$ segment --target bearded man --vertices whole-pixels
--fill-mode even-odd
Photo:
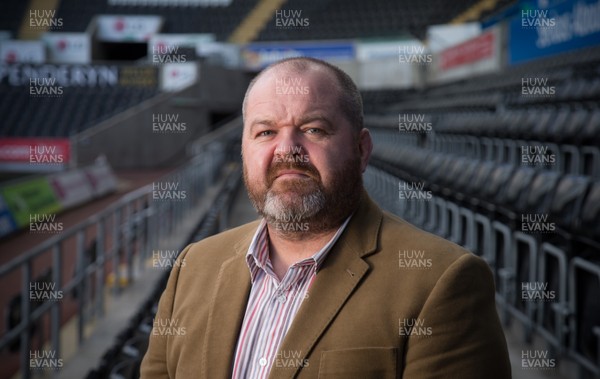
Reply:
[[[363,127],[362,97],[350,77],[338,68],[315,58],[292,58],[270,65],[250,83],[243,105],[242,153],[245,185],[251,200],[261,219],[190,245],[180,255],[161,298],[156,319],[169,321],[186,328],[186,335],[152,336],[141,369],[141,378],[301,378],[418,378],[503,379],[511,377],[506,343],[495,308],[493,276],[485,262],[456,245],[418,229],[395,216],[381,210],[366,194],[361,181],[373,147],[369,131]]]

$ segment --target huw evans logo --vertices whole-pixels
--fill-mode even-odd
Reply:
[[[159,113],[152,113],[152,133],[182,133],[187,131],[187,124],[179,120],[179,114]]]
[[[29,9],[29,27],[35,29],[41,29],[50,31],[60,29],[63,27],[63,18],[56,18],[56,10],[39,10]]]
[[[399,267],[402,268],[428,269],[432,267],[432,262],[431,258],[425,258],[425,250],[399,250]]]
[[[29,282],[29,299],[35,302],[54,301],[58,301],[62,300],[64,296],[62,290],[56,290],[56,283],[52,282],[47,282],[43,281],[41,282]]]
[[[285,368],[304,368],[309,366],[309,360],[302,357],[302,352],[294,350],[283,350],[278,352],[274,360],[272,367]]]
[[[276,85],[275,90],[277,95],[309,95],[309,87],[303,84],[302,78],[298,77],[283,77],[281,78],[276,78]]]
[[[187,333],[186,327],[179,325],[179,319],[175,318],[154,318],[153,323],[152,336],[185,336]]]
[[[62,358],[58,358],[58,354],[53,350],[34,350],[29,352],[29,368],[32,370],[58,370],[63,368],[64,363]]]
[[[303,148],[300,146],[279,146],[275,149],[274,156],[275,154],[274,163],[309,163],[309,158],[308,154],[305,154]]]
[[[556,155],[548,146],[538,145],[527,145],[520,147],[521,159],[521,165],[532,166],[551,166],[557,164]]]
[[[166,269],[170,269],[174,267],[185,267],[186,263],[185,258],[178,261],[177,258],[180,252],[179,250],[152,250],[152,267]]]
[[[521,214],[521,231],[524,233],[552,233],[556,231],[556,226],[554,222],[549,221],[549,217],[548,214],[537,214],[534,213],[530,214]]]
[[[64,229],[63,222],[56,221],[56,214],[29,214],[29,233],[45,233],[54,234],[61,233]]]
[[[425,319],[417,318],[404,318],[399,320],[399,336],[411,336],[428,337],[432,335],[432,327],[425,324]]]
[[[153,182],[152,187],[152,199],[160,201],[171,201],[175,200],[182,201],[187,199],[187,194],[186,190],[181,190],[179,182]]]
[[[302,284],[294,283],[296,284],[291,284],[286,287],[281,289],[278,298],[284,297],[283,302],[287,301],[288,299],[297,298],[301,298],[305,300],[309,298],[309,294]]]
[[[276,10],[275,15],[275,24],[276,28],[283,29],[300,29],[307,28],[311,25],[308,17],[303,17],[302,10]]]
[[[400,132],[430,132],[432,129],[432,124],[430,121],[426,120],[426,116],[423,114],[399,114],[398,121],[399,119],[398,128]]]
[[[61,165],[66,162],[64,154],[58,152],[57,146],[35,145],[37,146],[29,146],[29,163],[34,164],[57,164]]]
[[[530,77],[523,77],[521,80],[522,84],[521,89],[521,95],[528,97],[553,97],[556,93],[555,86],[550,85],[548,78]]]
[[[556,19],[553,17],[549,17],[549,10],[544,10],[533,9],[531,10],[521,10],[521,26],[526,29],[553,28],[556,26]]]
[[[30,78],[29,83],[29,94],[33,97],[58,97],[62,96],[64,92],[63,87],[56,84],[57,83],[56,78]]]
[[[524,369],[556,369],[556,362],[555,358],[550,357],[549,351],[545,350],[522,350],[521,355],[521,367]]]
[[[275,229],[280,231],[289,232],[309,232],[309,222],[302,222],[302,216],[289,213],[283,213],[283,215],[277,218],[274,224]]]
[[[399,181],[399,200],[432,200],[432,194],[431,190],[424,190],[424,182],[409,182]]]
[[[433,55],[430,53],[426,53],[425,46],[413,45],[407,46],[399,46],[398,57],[399,63],[424,64],[430,64],[433,60]]]
[[[152,63],[156,64],[173,63],[183,63],[187,62],[187,58],[186,54],[179,53],[179,46],[173,45],[159,44],[152,46]]]
[[[521,282],[521,299],[524,301],[540,302],[547,301],[552,301],[556,300],[556,294],[554,290],[548,290],[548,282]]]

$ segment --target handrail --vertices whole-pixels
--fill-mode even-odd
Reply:
[[[41,301],[35,306],[29,290],[36,279],[33,274],[34,261],[44,254],[49,254],[52,265],[52,290],[66,294],[76,290],[78,295],[74,303],[78,320],[78,339],[80,343],[84,340],[84,327],[89,317],[103,315],[106,300],[104,294],[105,276],[112,273],[115,281],[114,292],[120,293],[121,266],[125,267],[125,279],[131,282],[136,259],[141,271],[150,256],[148,246],[157,246],[158,242],[177,232],[179,226],[194,209],[193,205],[202,199],[210,183],[225,166],[232,146],[238,142],[241,129],[241,118],[237,118],[194,142],[193,155],[185,165],[157,180],[161,182],[185,182],[189,188],[185,202],[171,201],[156,201],[152,195],[155,187],[149,184],[125,194],[115,202],[87,219],[50,238],[8,262],[0,266],[0,280],[4,280],[9,274],[20,271],[21,275],[20,285],[21,289],[20,313],[21,317],[17,325],[8,326],[0,339],[0,350],[17,339],[21,340],[20,363],[22,378],[31,378],[30,366],[31,326],[42,318],[46,313],[50,311],[50,342],[55,355],[60,356],[61,301]],[[76,255],[75,275],[64,283],[62,270],[66,252]],[[86,236],[94,226],[96,230],[90,245],[96,249],[96,259],[90,259],[86,252]],[[67,252],[65,241],[73,241],[75,248]],[[94,286],[94,296],[90,295]]]

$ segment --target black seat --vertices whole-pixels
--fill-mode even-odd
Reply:
[[[590,183],[590,178],[586,176],[574,175],[569,174],[562,177],[556,189],[550,209],[550,218],[560,227],[566,231],[573,231],[577,226],[581,212],[584,199]]]
[[[580,143],[584,145],[600,146],[600,108],[595,108],[591,113],[590,117],[584,125],[579,135]]]
[[[515,171],[515,167],[511,164],[503,164],[495,167],[488,178],[481,194],[481,206],[487,211],[495,211],[497,202],[501,202],[501,197],[504,193],[503,190],[509,181],[513,172]]]
[[[517,204],[521,211],[526,212],[532,212],[540,214],[547,214],[549,210],[553,194],[561,176],[561,174],[555,171],[542,170],[532,181],[527,191],[528,192],[526,197],[524,203]]]
[[[581,220],[580,231],[586,236],[596,241],[600,242],[600,180],[596,180],[592,184],[584,202],[581,214]]]
[[[517,215],[516,216],[517,209],[523,208],[523,206],[519,204],[520,199],[524,199],[524,194],[528,192],[528,189],[538,171],[530,167],[521,167],[514,172],[514,173],[504,192],[498,194],[496,201],[498,207],[497,209],[501,217],[514,221]]]

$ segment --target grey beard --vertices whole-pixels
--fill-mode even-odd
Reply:
[[[285,204],[280,196],[270,191],[267,192],[262,212],[268,223],[277,223],[294,221],[298,222],[309,221],[325,207],[326,201],[324,193],[319,188],[317,190],[305,196],[301,197],[300,202],[295,201],[291,204]]]

